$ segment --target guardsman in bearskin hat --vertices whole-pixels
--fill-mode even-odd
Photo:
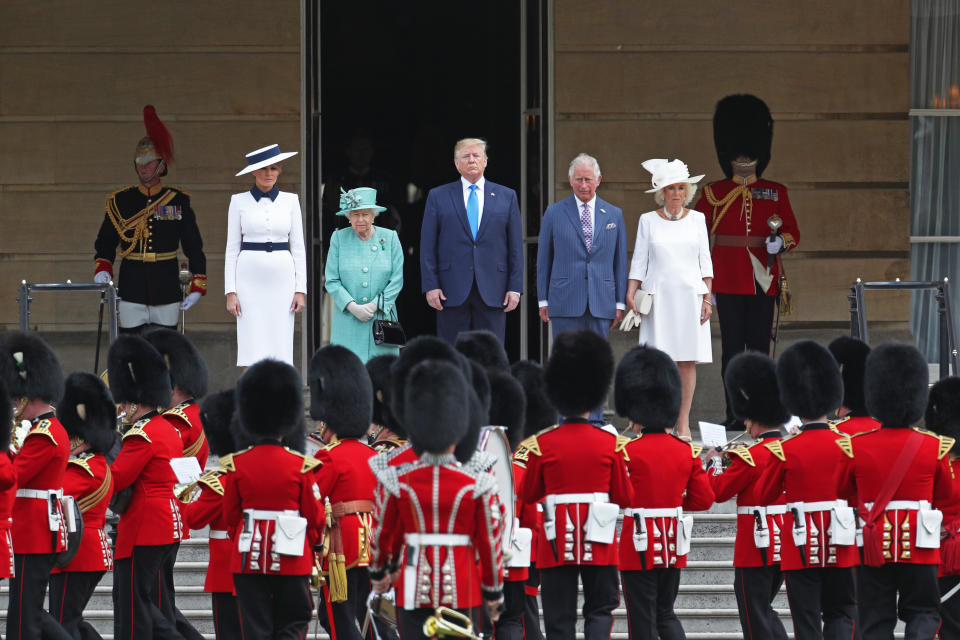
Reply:
[[[864,638],[892,637],[898,616],[906,623],[905,638],[933,638],[940,625],[937,577],[940,556],[942,513],[937,508],[951,500],[953,476],[948,455],[955,443],[954,438],[911,427],[921,419],[927,406],[929,373],[926,360],[913,345],[888,342],[873,349],[867,359],[864,382],[866,405],[871,415],[882,424],[880,429],[860,434],[852,439],[853,462],[841,476],[846,490],[857,494],[863,527],[863,564],[859,582],[860,619]]]
[[[865,364],[871,348],[860,340],[847,336],[840,336],[832,341],[828,347],[840,367],[844,389],[843,402],[837,413],[838,421],[833,424],[841,432],[851,435],[880,428],[880,423],[870,416],[865,404],[864,389]]]
[[[721,375],[725,374],[729,361],[741,351],[752,350],[769,354],[776,304],[786,282],[780,255],[795,248],[800,240],[799,229],[784,185],[761,178],[770,160],[774,121],[766,104],[754,95],[738,94],[725,97],[717,103],[713,121],[714,139],[719,162],[726,179],[707,185],[694,208],[704,213],[711,238],[714,277],[712,290],[716,296],[722,343]],[[727,425],[735,424],[735,419],[728,403]]]
[[[157,329],[143,335],[163,356],[169,367],[172,389],[171,402],[173,406],[162,414],[179,430],[183,441],[183,457],[195,457],[201,469],[205,468],[209,450],[200,415],[199,399],[206,395],[208,386],[208,371],[206,363],[193,343],[184,335],[172,329]]]
[[[13,447],[20,447],[13,460],[18,486],[12,513],[13,524],[12,535],[15,565],[14,574],[10,581],[10,594],[7,617],[7,638],[41,638],[41,619],[48,618],[43,609],[44,596],[57,553],[66,548],[66,531],[61,504],[63,481],[70,449],[69,437],[55,414],[54,407],[62,395],[64,382],[60,365],[55,355],[41,339],[33,335],[17,331],[4,334],[0,341],[0,375],[14,404],[14,424],[23,420],[30,421],[29,431]]]
[[[619,603],[617,572],[618,556],[615,527],[620,507],[629,507],[633,496],[622,451],[617,450],[617,437],[589,423],[589,414],[607,398],[614,371],[613,353],[606,339],[591,331],[578,330],[561,333],[556,339],[545,372],[545,382],[549,399],[563,417],[560,424],[544,430],[522,442],[519,455],[526,456],[527,471],[518,493],[524,503],[533,504],[543,501],[544,526],[537,538],[537,566],[541,573],[544,622],[548,638],[568,638],[573,637],[577,614],[578,577],[582,582],[584,595],[584,635],[587,640],[607,639],[613,626],[612,612]]]
[[[321,464],[316,474],[319,488],[329,505],[327,545],[322,567],[328,577],[323,590],[325,612],[321,609],[320,617],[329,633],[331,623],[336,630],[330,634],[338,640],[359,639],[358,625],[363,624],[370,587],[369,567],[369,541],[376,479],[368,462],[377,453],[363,439],[370,425],[374,398],[370,378],[362,361],[350,349],[337,345],[328,345],[315,353],[310,363],[308,378],[311,391],[310,416],[322,422],[335,438],[315,455]]]
[[[314,564],[314,548],[323,527],[322,497],[315,480],[315,470],[321,462],[282,445],[280,440],[294,431],[303,429],[303,398],[301,377],[292,366],[280,361],[266,359],[252,365],[239,379],[237,385],[237,410],[241,428],[254,442],[253,446],[232,456],[232,472],[225,488],[224,515],[236,541],[232,561],[235,585],[244,636],[258,638],[305,637],[312,614],[310,579]]]
[[[132,486],[132,496],[118,523],[114,569],[117,625],[119,637],[132,640],[157,634],[168,634],[163,637],[177,637],[174,594],[163,587],[163,598],[153,598],[158,586],[172,584],[172,576],[164,575],[171,571],[184,531],[177,500],[173,490],[177,480],[170,461],[182,456],[182,442],[179,432],[160,412],[171,403],[170,375],[163,357],[149,342],[139,336],[125,335],[119,337],[111,346],[108,356],[108,374],[111,392],[130,428],[124,433],[122,449],[111,465],[115,492]]]
[[[470,421],[478,419],[467,408],[471,392],[462,368],[451,361],[425,360],[412,367],[405,383],[402,419],[417,457],[415,462],[395,467],[377,455],[370,464],[382,488],[375,503],[370,570],[374,590],[381,594],[390,587],[389,561],[399,556],[401,545],[406,545],[406,560],[397,583],[398,622],[400,639],[425,638],[424,621],[443,605],[475,618],[482,603],[491,620],[496,621],[502,602],[502,510],[493,476],[460,465],[453,454],[458,440],[470,431]]]
[[[390,416],[389,397],[391,382],[390,368],[397,358],[397,354],[385,354],[369,359],[365,365],[371,381],[374,396],[372,417],[368,438],[371,446],[379,453],[396,449],[405,443],[405,432],[397,433],[392,429],[397,426],[395,420]]]
[[[679,417],[681,398],[681,382],[678,367],[668,355],[652,347],[641,345],[630,350],[617,366],[614,389],[615,405],[618,414],[629,419],[629,425],[638,436],[632,439],[617,436],[617,447],[626,461],[634,496],[630,508],[624,510],[624,520],[619,545],[621,578],[631,638],[685,638],[683,629],[673,610],[680,583],[680,570],[685,566],[691,540],[693,519],[683,513],[708,509],[714,503],[714,495],[699,457],[702,448],[669,433]]]
[[[801,340],[785,350],[777,362],[776,373],[782,403],[787,410],[802,420],[800,433],[782,440],[771,439],[763,444],[773,455],[762,474],[757,495],[758,504],[774,504],[784,493],[787,507],[781,551],[781,566],[784,573],[795,636],[799,640],[810,638],[849,638],[853,636],[857,611],[854,568],[860,561],[856,541],[856,513],[845,501],[853,498],[852,492],[841,487],[840,476],[852,463],[853,453],[850,437],[831,429],[825,418],[839,407],[843,396],[842,381],[838,365],[826,348],[810,340]]]
[[[734,552],[734,586],[742,630],[746,640],[787,639],[786,631],[772,604],[783,583],[780,563],[784,536],[791,534],[785,526],[786,503],[782,495],[772,502],[763,502],[758,499],[759,479],[774,454],[763,444],[782,439],[780,428],[790,417],[780,401],[775,362],[769,356],[755,352],[745,352],[734,357],[729,364],[725,378],[728,397],[736,418],[744,422],[750,435],[757,442],[750,446],[736,446],[726,451],[724,457],[730,462],[726,469],[717,466],[718,474],[708,476],[718,503],[737,497],[737,530]]]
[[[10,456],[0,453],[0,578],[11,578],[15,575],[12,533],[12,511],[17,489],[15,469]],[[0,452],[5,452],[9,451],[14,412],[12,403],[4,382],[0,378],[0,448]]]
[[[508,357],[502,343],[491,330],[471,330],[458,333],[455,343],[455,348],[469,359],[478,363],[485,369],[496,369],[506,372],[510,372],[510,365]]]
[[[62,401],[58,405],[58,416],[70,438],[71,454],[64,477],[64,494],[73,496],[82,515],[83,532],[78,549],[70,562],[53,573],[50,580],[50,612],[71,637],[97,637],[94,628],[83,619],[83,612],[103,575],[113,568],[113,552],[111,542],[105,531],[106,512],[113,492],[113,480],[107,455],[121,437],[116,428],[116,407],[113,398],[101,379],[91,373],[75,372],[67,377]]]
[[[513,571],[506,580],[504,589],[506,610],[505,614],[510,610],[515,599],[522,597],[524,603],[523,632],[525,640],[542,640],[539,603],[540,575],[536,565],[536,541],[542,530],[542,518],[537,505],[523,502],[517,497],[517,511],[520,527],[531,529],[530,566],[527,571],[527,578],[520,586],[513,582]],[[523,360],[511,365],[511,372],[523,388],[526,401],[523,432],[523,441],[556,423],[557,411],[550,402],[546,392],[542,365],[533,361]],[[515,449],[513,465],[515,487],[519,488],[523,483],[529,451],[518,445]],[[522,587],[522,592],[518,592],[518,587]],[[497,628],[498,634],[502,623]]]
[[[178,312],[192,307],[207,290],[206,267],[201,238],[188,193],[175,187],[165,186],[160,182],[174,158],[172,137],[159,119],[153,106],[147,105],[144,109],[144,119],[147,135],[137,143],[134,162],[140,184],[119,190],[107,198],[105,215],[95,242],[95,282],[106,284],[114,279],[113,263],[118,256],[122,261],[119,274],[119,321],[121,330],[138,331],[154,325],[176,328]],[[192,279],[189,293],[182,299],[177,252],[181,246],[189,264]]]
[[[960,378],[952,376],[936,382],[930,390],[924,421],[926,428],[941,436],[953,438],[954,442],[949,455],[950,463],[953,473],[953,495],[949,501],[938,505],[943,513],[943,529],[946,534],[941,543],[938,582],[941,599],[940,608],[941,625],[940,634],[942,638],[960,638],[960,599],[957,595],[960,583],[960,450],[957,441],[960,437]]]
[[[231,389],[212,394],[203,400],[199,414],[210,450],[219,459],[219,465],[205,472],[195,484],[186,492],[193,500],[179,506],[186,529],[200,529],[209,526],[209,558],[203,590],[211,594],[214,629],[217,638],[224,640],[242,637],[239,609],[234,591],[231,562],[235,542],[223,513],[223,498],[229,477],[228,468],[232,468],[232,454],[240,449],[235,418],[235,391]]]

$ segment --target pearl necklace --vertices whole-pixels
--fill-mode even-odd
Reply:
[[[664,215],[671,221],[678,221],[683,215],[683,208],[681,208],[680,213],[675,215],[670,213],[665,207],[664,210]]]

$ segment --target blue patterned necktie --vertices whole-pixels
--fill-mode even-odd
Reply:
[[[591,220],[589,203],[582,203],[581,221],[587,253],[590,253],[592,248],[593,225]]]
[[[476,239],[478,231],[479,217],[479,205],[477,193],[478,186],[474,185],[469,185],[470,193],[468,197],[466,209],[471,231],[474,239],[475,241]]]

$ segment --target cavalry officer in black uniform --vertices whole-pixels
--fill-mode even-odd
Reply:
[[[176,328],[179,309],[190,309],[206,291],[206,267],[201,238],[188,193],[177,188],[163,185],[160,179],[167,174],[167,165],[173,161],[172,139],[152,106],[144,107],[144,120],[148,135],[137,142],[134,163],[140,183],[117,191],[107,198],[105,215],[95,242],[95,282],[106,284],[114,279],[113,262],[118,257],[122,259],[119,282],[119,324],[122,331],[141,331],[149,325],[158,325]],[[178,246],[182,247],[193,275],[189,293],[182,300],[177,254]]]

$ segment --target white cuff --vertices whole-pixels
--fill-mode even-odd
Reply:
[[[619,310],[626,310],[626,306],[625,303],[618,303],[620,302],[616,303],[616,308]]]
[[[549,306],[548,305],[548,301],[546,300],[539,300],[538,303],[538,305],[540,308]]]

